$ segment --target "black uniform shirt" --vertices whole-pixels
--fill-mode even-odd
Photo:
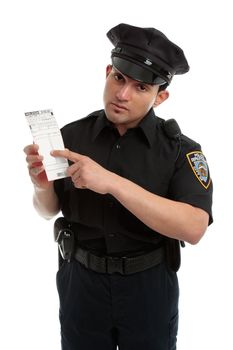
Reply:
[[[65,126],[62,131],[65,146],[72,151],[88,156],[105,168],[128,179],[154,194],[177,201],[184,202],[203,209],[210,214],[210,224],[212,220],[211,208],[212,200],[212,184],[209,178],[202,181],[195,168],[200,162],[194,160],[201,154],[200,145],[182,135],[180,140],[169,137],[165,133],[163,120],[157,117],[152,108],[136,128],[129,129],[122,137],[107,119],[103,110],[97,111],[84,118],[71,123]],[[88,246],[109,254],[147,250],[160,242],[163,238],[159,233],[154,231],[145,225],[126,209],[110,194],[102,195],[87,189],[79,189],[75,188],[70,178],[66,178],[54,181],[55,191],[59,199],[64,217],[71,222],[76,223],[75,228],[79,241]],[[204,167],[204,176],[209,168]]]

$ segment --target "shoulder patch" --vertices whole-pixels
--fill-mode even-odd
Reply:
[[[205,157],[201,151],[194,151],[187,154],[186,155],[186,156],[191,167],[196,177],[205,189],[209,189],[208,188],[211,182],[209,170],[207,162]]]

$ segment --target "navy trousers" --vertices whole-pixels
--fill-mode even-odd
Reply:
[[[178,308],[179,288],[176,273],[167,268],[165,262],[145,271],[126,276],[118,274],[101,274],[87,269],[76,260],[69,263],[64,262],[57,274],[57,285],[60,301],[60,314],[62,350],[116,350],[118,345],[119,350],[175,350],[178,325]]]

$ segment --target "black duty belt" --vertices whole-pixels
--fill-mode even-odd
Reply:
[[[73,257],[87,268],[100,273],[109,273],[107,274],[119,273],[125,275],[127,275],[146,270],[159,264],[164,260],[164,247],[159,247],[156,249],[145,254],[133,257],[122,257],[100,256],[94,254],[89,251],[79,247],[75,241],[74,232],[72,231],[64,218],[58,218],[54,225],[54,236],[55,240],[58,244],[60,252],[59,258],[60,257],[69,262],[70,262]]]
[[[142,271],[155,266],[161,263],[164,259],[164,248],[162,247],[140,256],[132,257],[119,257],[103,256],[99,256],[95,255],[87,250],[77,247],[74,253],[73,257],[87,268],[100,273],[106,273],[108,274],[119,273],[123,275],[127,275]]]

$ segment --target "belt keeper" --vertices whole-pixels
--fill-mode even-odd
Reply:
[[[86,266],[87,264],[86,268],[89,268],[90,264],[90,255],[89,251],[87,251],[86,260]]]
[[[122,257],[121,260],[122,258],[122,266],[123,274],[125,274],[125,269],[126,265],[125,267],[126,263],[125,265],[126,261],[126,257]]]

